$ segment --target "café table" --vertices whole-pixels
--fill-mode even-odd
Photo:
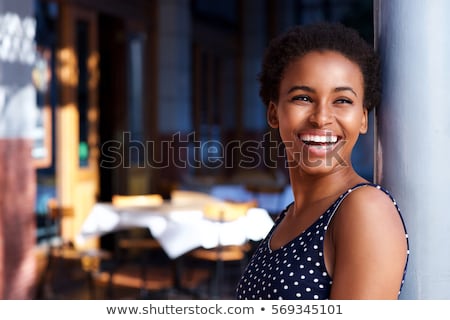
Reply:
[[[204,204],[179,204],[173,203],[169,200],[160,205],[147,207],[143,206],[135,207],[122,207],[118,208],[109,203],[96,203],[93,207],[83,223],[77,239],[79,243],[93,237],[98,237],[116,231],[134,227],[148,227],[153,237],[159,241],[168,258],[175,259],[192,250],[199,247],[212,248],[222,245],[240,245],[249,240],[258,241],[264,238],[273,225],[273,220],[268,211],[262,208],[250,208],[246,215],[232,221],[220,221],[208,219],[203,213]]]

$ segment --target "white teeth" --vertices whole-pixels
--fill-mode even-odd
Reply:
[[[338,139],[338,137],[333,135],[302,135],[301,138],[304,142],[326,143],[336,143]]]

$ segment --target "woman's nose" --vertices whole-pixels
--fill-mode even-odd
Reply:
[[[331,123],[332,119],[332,112],[331,107],[324,103],[321,103],[316,105],[312,111],[312,113],[309,118],[310,123],[315,127],[320,128],[325,126]]]

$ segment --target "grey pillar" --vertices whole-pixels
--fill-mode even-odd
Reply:
[[[408,274],[401,298],[410,299],[450,299],[450,211],[449,207],[450,193],[450,93],[450,0],[375,0],[374,4],[376,45],[382,57],[383,87],[382,105],[377,112],[378,134],[376,175],[381,183],[393,192],[403,213],[408,228],[411,254]]]

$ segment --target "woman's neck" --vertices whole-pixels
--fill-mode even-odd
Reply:
[[[295,202],[297,208],[309,205],[330,197],[335,197],[342,193],[349,188],[359,183],[368,182],[356,173],[352,167],[348,167],[326,175],[308,175],[294,169],[290,170],[289,174]]]

